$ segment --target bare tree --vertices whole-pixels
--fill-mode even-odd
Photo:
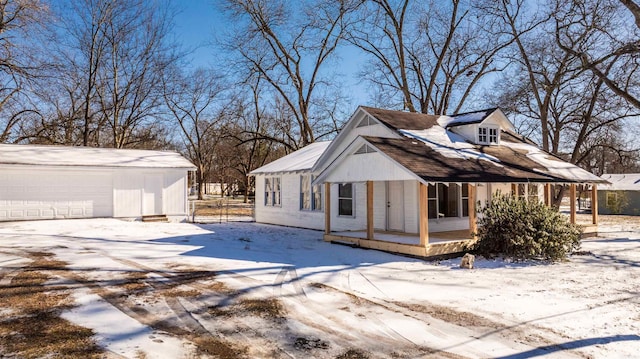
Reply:
[[[250,191],[254,188],[253,177],[248,176],[250,172],[270,161],[278,158],[286,153],[285,147],[281,143],[289,141],[275,140],[273,137],[275,133],[285,134],[282,130],[273,130],[282,124],[261,105],[261,77],[255,77],[244,83],[250,92],[250,96],[243,101],[239,101],[237,106],[232,109],[233,118],[227,129],[227,135],[233,142],[236,155],[236,161],[233,166],[244,193],[244,202],[247,203]]]
[[[162,101],[160,84],[164,68],[177,59],[172,46],[168,41],[169,26],[167,9],[159,7],[158,3],[141,0],[119,0],[110,2],[113,6],[109,11],[109,16],[103,31],[106,42],[107,61],[104,71],[100,72],[102,86],[98,92],[101,111],[107,116],[111,134],[112,146],[116,148],[129,147],[141,140],[135,136],[136,130],[148,120],[159,114],[159,107]]]
[[[512,2],[503,1],[503,19],[510,29],[514,40],[514,51],[511,56],[511,66],[497,84],[500,95],[498,102],[502,108],[516,115],[519,120],[529,124],[530,134],[542,144],[543,149],[594,172],[606,166],[596,161],[604,157],[598,153],[608,151],[615,145],[627,145],[622,141],[612,141],[612,137],[623,135],[625,121],[637,116],[639,112],[628,106],[606,85],[603,79],[584,69],[581,59],[573,53],[565,50],[558,44],[558,27],[564,26],[565,17],[551,15],[557,13],[558,8],[550,8],[547,15],[521,11],[521,7],[514,7]],[[593,30],[588,27],[572,27],[571,34],[577,39],[588,39]],[[596,7],[597,13],[588,16],[609,17],[611,13]],[[564,191],[560,189],[555,199],[557,204],[562,198]],[[609,62],[604,72],[609,73],[615,64]],[[619,153],[629,153],[624,147],[618,147]],[[584,42],[586,47],[598,46],[596,41],[590,44]],[[576,14],[564,14],[569,18]]]
[[[254,73],[263,78],[269,89],[285,108],[284,112],[296,125],[294,136],[287,145],[296,148],[304,146],[314,141],[322,132],[323,121],[313,121],[322,115],[322,110],[315,101],[316,97],[321,96],[320,87],[327,89],[334,80],[328,75],[325,66],[332,57],[341,41],[348,25],[348,15],[358,5],[345,1],[321,0],[297,4],[281,0],[274,1],[258,0],[226,0],[226,7],[236,22],[242,24],[241,28],[233,29],[236,34],[227,42],[227,46],[238,56],[243,73]]]
[[[38,0],[5,0],[0,2],[0,143],[11,140],[16,141],[22,140],[14,130],[34,111],[33,107],[27,108],[20,103],[31,104],[26,94],[27,82],[31,81],[42,71],[43,63],[40,56],[43,52],[27,40],[43,27],[49,15],[46,6]]]
[[[175,68],[173,72],[167,72],[163,79],[163,95],[166,105],[181,131],[187,155],[197,168],[196,181],[198,185],[198,199],[203,199],[203,193],[206,175],[211,172],[220,137],[221,138],[225,120],[225,108],[226,104],[223,95],[225,87],[219,76],[208,70],[198,69],[189,74],[185,75]]]
[[[556,23],[556,40],[559,47],[564,51],[579,59],[583,69],[600,78],[607,87],[634,107],[640,109],[640,64],[638,57],[640,50],[640,8],[632,1],[598,0],[576,1],[556,2],[554,11]],[[636,27],[631,27],[626,9],[630,10],[636,21]]]
[[[65,139],[63,143],[90,146],[150,148],[160,146],[166,141],[157,135],[164,133],[156,119],[160,114],[160,108],[163,104],[161,85],[161,76],[163,68],[176,58],[172,43],[168,40],[169,26],[169,14],[167,9],[156,2],[117,0],[70,0],[56,3],[53,10],[60,20],[52,31],[51,50],[56,66],[47,80],[42,82],[38,92],[49,116],[40,126],[40,135],[50,135],[62,130],[64,135],[54,136],[50,142],[56,143],[60,137]]]
[[[360,12],[360,21],[349,34],[349,41],[371,57],[372,68],[363,73],[365,78],[378,87],[382,96],[391,100],[383,105],[394,107],[397,102],[409,111],[441,114],[459,112],[470,98],[485,76],[504,67],[496,58],[513,40],[504,34],[503,25],[489,8],[495,8],[494,2],[453,0],[446,2],[433,2],[425,4],[408,0],[372,0]]]
[[[627,9],[631,12],[634,17],[636,26],[640,29],[640,7],[637,3],[632,0],[620,0],[620,1],[623,5],[627,7]]]

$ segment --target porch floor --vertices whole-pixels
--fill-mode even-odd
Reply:
[[[420,243],[419,235],[409,233],[382,231],[376,230],[374,233],[374,240],[396,243],[415,245],[419,245]],[[434,232],[429,232],[428,244],[433,244],[449,242],[468,241],[472,240],[469,230],[454,230],[456,231]],[[367,235],[366,231],[362,230],[358,231],[341,231],[331,232],[332,235],[343,237],[349,237],[362,239],[366,239]]]

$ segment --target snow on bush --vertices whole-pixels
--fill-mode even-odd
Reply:
[[[517,259],[542,259],[554,261],[563,259],[580,248],[580,235],[582,231],[580,227],[570,223],[564,215],[538,201],[526,201],[514,196],[497,194],[490,203],[480,210],[481,215],[478,220],[478,228],[477,232],[478,240],[474,246],[476,252],[485,256],[503,255]]]

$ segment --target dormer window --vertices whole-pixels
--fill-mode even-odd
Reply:
[[[499,128],[495,127],[483,126],[479,126],[478,131],[477,140],[478,144],[487,144],[485,145],[494,144],[499,144]]]

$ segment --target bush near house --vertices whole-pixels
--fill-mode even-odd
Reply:
[[[486,256],[504,255],[516,259],[542,259],[554,261],[564,259],[571,253],[579,249],[581,228],[569,222],[567,218],[555,210],[538,201],[526,201],[513,196],[498,194],[490,203],[480,210],[481,215],[478,220],[478,240],[474,246],[474,250],[479,254]]]

